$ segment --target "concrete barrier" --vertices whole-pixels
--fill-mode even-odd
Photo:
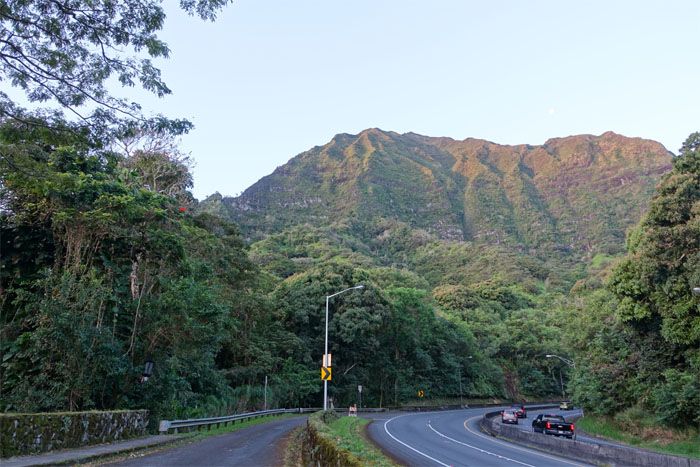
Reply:
[[[526,446],[559,454],[564,457],[589,463],[616,466],[665,467],[700,467],[700,460],[651,451],[645,449],[614,445],[602,444],[572,440],[518,429],[514,427],[500,424],[496,417],[500,415],[500,411],[485,414],[480,423],[481,429],[490,435],[504,438]]]

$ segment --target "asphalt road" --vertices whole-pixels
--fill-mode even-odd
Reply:
[[[147,455],[109,464],[111,466],[263,466],[283,466],[283,453],[281,449],[281,440],[294,428],[306,422],[307,417],[295,417],[277,420],[249,427],[233,432],[202,440],[176,448],[168,449]]]
[[[368,428],[369,436],[383,451],[402,464],[409,466],[521,466],[530,467],[553,466],[583,466],[587,464],[513,444],[491,437],[480,432],[478,424],[485,410],[481,409],[404,414],[377,414]],[[532,421],[528,413],[528,421]]]

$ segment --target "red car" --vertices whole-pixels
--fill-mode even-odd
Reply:
[[[515,411],[518,418],[527,418],[527,413],[523,405],[521,404],[512,404],[510,408],[510,410],[514,410]]]

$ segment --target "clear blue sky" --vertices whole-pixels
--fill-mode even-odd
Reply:
[[[308,0],[237,0],[222,12],[214,24],[181,13],[174,0],[166,0],[168,17],[161,36],[171,47],[171,58],[156,62],[174,94],[161,100],[138,93],[132,94],[147,110],[192,119],[197,129],[182,139],[182,149],[196,160],[194,194],[200,200],[216,191],[235,196],[294,156],[314,146],[326,144],[336,133],[357,133],[371,126],[402,133],[411,131],[430,136],[478,137],[502,144],[542,144],[549,138],[580,134],[600,134],[609,130],[625,135],[657,140],[675,154],[689,133],[700,130],[700,1],[574,1]]]

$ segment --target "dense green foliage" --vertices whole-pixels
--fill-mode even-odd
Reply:
[[[672,427],[659,426],[656,415],[639,406],[634,406],[619,413],[612,417],[594,415],[590,414],[578,420],[577,425],[580,429],[629,445],[681,456],[700,458],[700,447],[698,429],[690,426]]]
[[[0,128],[0,151],[10,155],[2,166],[1,282],[2,318],[2,404],[6,410],[42,410],[104,408],[139,406],[170,413],[201,404],[209,394],[230,401],[233,392],[214,364],[214,358],[237,325],[237,317],[232,314],[231,305],[246,301],[247,271],[251,269],[235,226],[206,214],[192,215],[186,210],[192,205],[180,189],[167,196],[151,190],[139,171],[130,167],[123,157],[91,147],[87,140],[72,132],[58,132],[10,120]],[[145,358],[157,359],[160,377],[149,383],[149,391],[137,383]],[[173,167],[171,173],[183,173],[178,160],[160,153],[146,163]],[[181,185],[181,180],[169,180],[167,171],[160,182]]]
[[[337,250],[331,257],[317,253],[318,263],[285,281],[254,269],[235,226],[205,211],[197,211],[186,189],[192,179],[180,159],[165,154],[138,152],[128,157],[100,149],[78,133],[57,131],[9,120],[0,129],[0,148],[6,157],[2,166],[1,282],[2,317],[2,409],[13,411],[108,409],[122,407],[146,407],[163,416],[182,416],[260,406],[263,376],[270,375],[272,405],[319,405],[319,367],[323,341],[323,296],[362,282],[366,289],[332,301],[330,328],[335,373],[331,393],[338,403],[355,402],[357,384],[363,384],[366,405],[397,404],[414,396],[419,389],[432,396],[458,395],[461,380],[465,394],[506,396],[500,380],[488,377],[501,371],[482,357],[475,337],[462,320],[436,314],[427,281],[406,270],[356,265]],[[145,359],[157,361],[155,376],[145,383],[138,383]],[[313,234],[300,231],[302,245]]]

